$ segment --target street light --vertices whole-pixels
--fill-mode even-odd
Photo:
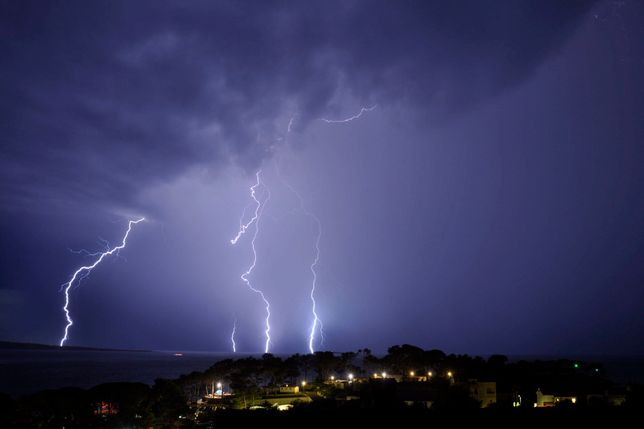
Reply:
[[[387,377],[387,373],[386,372],[382,372],[381,374],[382,378],[386,378]]]
[[[453,373],[450,371],[449,370],[447,374],[449,378],[452,378],[453,377]]]
[[[330,378],[331,381],[334,381],[335,380],[335,376],[332,375]]]
[[[433,375],[431,371],[428,371],[427,375],[428,377],[432,377],[432,375]]]
[[[307,382],[303,380],[301,383],[301,386],[304,387],[305,387],[307,383],[305,383]]]
[[[414,371],[410,371],[409,375],[411,376],[409,377],[414,377],[415,376],[415,372]]]
[[[221,382],[217,382],[216,386],[218,391],[222,392],[220,393],[220,397],[223,396],[222,384]]]
[[[349,381],[352,382],[354,378],[354,375],[351,373],[349,373],[348,376]]]

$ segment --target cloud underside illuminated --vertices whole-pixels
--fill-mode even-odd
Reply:
[[[113,2],[105,3],[67,2],[64,8],[49,4],[31,8],[18,1],[3,6],[0,26],[12,42],[0,44],[0,54],[5,59],[0,87],[5,156],[0,161],[1,196],[6,207],[53,201],[100,199],[129,203],[141,188],[173,177],[195,166],[213,167],[231,160],[253,171],[296,111],[298,120],[288,125],[295,133],[317,118],[349,118],[351,109],[343,105],[348,97],[368,106],[406,102],[425,114],[447,117],[519,83],[562,43],[592,2],[529,1],[483,2],[305,2],[198,3],[186,8],[182,3]]]

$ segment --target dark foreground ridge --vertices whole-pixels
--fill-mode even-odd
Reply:
[[[346,353],[321,352],[305,355],[296,354],[284,359],[270,354],[257,358],[226,359],[216,362],[206,371],[189,373],[174,380],[157,379],[152,386],[140,383],[111,383],[98,385],[90,389],[68,388],[45,391],[15,399],[0,394],[0,427],[96,427],[107,428],[127,427],[182,428],[205,427],[350,427],[381,426],[386,423],[421,426],[440,421],[490,423],[537,426],[552,423],[605,424],[611,427],[642,416],[644,408],[644,386],[635,384],[620,385],[609,380],[601,364],[564,359],[509,362],[505,356],[493,355],[486,359],[464,355],[447,354],[439,350],[426,350],[410,345],[392,346],[385,356],[375,356],[368,348]]]
[[[146,352],[150,350],[138,350],[116,349],[97,348],[77,346],[62,346],[45,344],[4,341],[0,341],[0,350],[65,350],[88,351],[111,351],[134,352]]]

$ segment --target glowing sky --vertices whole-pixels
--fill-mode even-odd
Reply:
[[[317,309],[326,334],[323,349],[381,348],[404,342],[456,352],[524,354],[601,353],[644,353],[644,215],[644,6],[638,1],[471,1],[448,2],[334,1],[305,2],[237,1],[1,2],[0,15],[0,339],[56,344],[65,324],[60,287],[77,268],[92,261],[67,249],[102,250],[101,238],[118,245],[129,219],[145,216],[118,257],[103,261],[81,285],[70,290],[74,325],[67,344],[110,347],[229,351],[234,320],[238,351],[263,351],[265,307],[239,280],[252,261],[248,240],[231,247],[258,168],[271,192],[256,243],[259,258],[252,279],[270,298],[272,352],[308,351],[311,316],[310,286],[317,227],[283,179],[296,189],[323,226],[317,270]]]

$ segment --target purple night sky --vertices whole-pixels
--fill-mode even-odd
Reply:
[[[239,279],[252,261],[249,232],[233,247],[243,209],[249,220],[253,207],[249,189],[259,168],[272,196],[263,211],[256,243],[258,263],[250,279],[271,301],[271,352],[306,352],[312,316],[309,296],[317,226],[287,185],[301,193],[303,205],[320,219],[322,229],[316,298],[326,340],[315,349],[383,351],[389,345],[407,343],[459,353],[549,354],[644,354],[644,4],[638,1],[324,1],[0,1],[0,339],[57,344],[65,326],[61,288],[77,268],[94,260],[68,249],[95,251],[119,244],[129,220],[145,215],[147,222],[136,225],[119,257],[108,257],[70,293],[73,324],[67,344],[104,347],[228,351],[235,318],[238,351],[263,352],[264,304]],[[330,123],[321,119],[347,119],[374,105],[353,121]]]

